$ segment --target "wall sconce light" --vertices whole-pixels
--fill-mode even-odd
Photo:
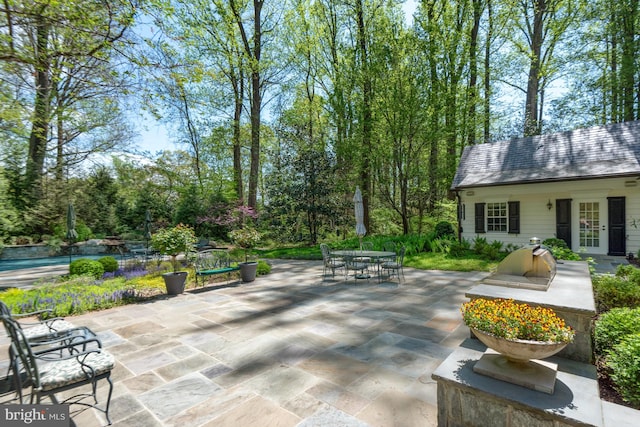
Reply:
[[[550,198],[548,202],[546,205],[547,209],[550,210],[551,210],[553,206],[551,200],[550,202]]]

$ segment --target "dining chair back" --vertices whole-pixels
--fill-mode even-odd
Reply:
[[[401,246],[398,250],[395,260],[383,262],[380,266],[382,273],[387,272],[389,279],[395,274],[398,278],[399,284],[404,280],[404,276],[403,267],[406,250],[406,246]]]

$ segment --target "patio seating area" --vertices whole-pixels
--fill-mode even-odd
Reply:
[[[117,360],[111,376],[114,386],[109,413],[114,426],[338,426],[434,426],[437,419],[436,384],[430,375],[440,364],[469,334],[458,313],[466,291],[487,274],[423,271],[406,268],[404,284],[388,282],[344,280],[342,275],[322,279],[322,261],[278,261],[274,262],[272,273],[248,284],[209,285],[181,295],[67,318],[75,324],[85,325],[95,331],[106,349]],[[72,404],[71,413],[75,425],[86,427],[107,425],[104,413]],[[0,338],[0,364],[6,368],[8,337]],[[3,403],[12,402],[13,392],[0,396]],[[99,385],[98,393],[105,393],[104,385]]]
[[[464,295],[490,273],[404,269],[404,281],[354,281],[341,275],[324,274],[323,262],[275,260],[270,274],[250,283],[228,282],[193,289],[181,295],[162,297],[145,302],[67,318],[73,324],[86,326],[96,333],[106,351],[116,360],[110,375],[114,385],[108,413],[114,426],[177,426],[184,427],[291,426],[304,427],[329,426],[436,426],[438,417],[437,372],[461,351],[469,351],[469,329],[461,322],[460,305],[469,299]],[[603,422],[595,420],[593,426],[633,426],[638,411],[602,401]],[[88,427],[108,425],[104,413],[92,408],[71,404],[72,425]],[[577,387],[570,402],[558,401],[559,408],[589,399],[591,391]],[[8,369],[9,338],[0,338],[0,371]],[[0,404],[17,403],[15,392],[2,392],[4,385],[0,378]],[[108,397],[109,385],[102,381],[96,392],[102,403]],[[616,267],[603,261],[598,264],[609,273]],[[567,371],[580,376],[581,369]],[[69,396],[60,392],[57,401]]]

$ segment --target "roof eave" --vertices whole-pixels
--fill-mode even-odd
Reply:
[[[554,178],[524,180],[504,182],[486,183],[482,183],[456,186],[451,188],[452,191],[461,191],[470,188],[491,187],[515,185],[532,184],[577,181],[582,181],[609,178],[617,178],[636,177],[640,179],[640,171],[621,174],[601,175],[584,177]]]

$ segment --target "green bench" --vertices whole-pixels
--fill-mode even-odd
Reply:
[[[224,250],[219,250],[213,249],[199,252],[198,251],[195,263],[195,272],[196,286],[198,283],[198,278],[203,277],[221,274],[228,274],[230,279],[231,273],[237,271],[240,269],[236,262],[231,259],[228,252]],[[204,279],[202,284],[204,286]]]

